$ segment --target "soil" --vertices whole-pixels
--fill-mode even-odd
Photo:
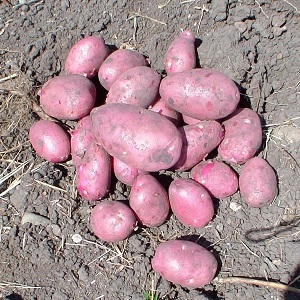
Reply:
[[[300,4],[298,0],[198,0],[171,0],[137,1],[131,0],[81,1],[77,0],[43,1],[10,0],[0,2],[0,122],[1,126],[0,161],[0,298],[7,299],[120,299],[124,300],[155,299],[300,299],[299,295],[277,289],[246,284],[222,284],[217,279],[202,289],[187,289],[167,282],[152,271],[150,262],[156,247],[160,242],[174,238],[182,238],[195,241],[214,253],[219,263],[218,277],[239,276],[289,284],[294,287],[300,287],[300,227],[299,153],[300,139],[300,30]],[[71,163],[55,164],[47,163],[35,154],[28,141],[28,128],[38,117],[31,107],[38,102],[37,91],[49,78],[64,73],[64,59],[72,44],[84,36],[103,36],[107,44],[119,47],[132,47],[148,57],[153,68],[164,74],[164,54],[170,42],[183,29],[191,29],[197,38],[197,49],[200,66],[216,68],[231,77],[239,86],[242,94],[241,105],[251,107],[261,115],[264,132],[264,144],[258,155],[266,158],[276,171],[279,182],[279,195],[271,205],[260,209],[247,207],[238,194],[216,202],[216,216],[208,226],[202,229],[192,229],[183,225],[172,215],[163,226],[151,229],[139,227],[126,241],[115,243],[103,243],[95,238],[88,225],[89,213],[95,204],[82,200],[74,188],[75,169]],[[111,190],[110,199],[126,200],[129,189],[115,180]]]

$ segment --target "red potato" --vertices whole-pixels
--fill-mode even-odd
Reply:
[[[82,39],[78,41],[73,45],[68,54],[65,63],[65,69],[68,74],[79,74],[84,76],[88,78],[92,78],[97,74],[102,63],[107,58],[110,53],[109,48],[105,44],[104,40],[100,37],[91,36]]]
[[[155,227],[163,224],[166,220],[169,214],[170,206],[167,192],[157,179],[156,179],[151,175],[139,175],[134,182],[131,189],[129,199],[129,204],[135,213],[139,222],[143,225],[149,227]]]
[[[77,167],[76,187],[79,193],[83,198],[87,200],[92,201],[98,200],[104,197],[108,192],[110,187],[111,179],[111,165],[110,158],[106,151],[99,144],[93,143],[88,147],[84,156],[82,164]]]
[[[129,165],[138,169],[151,172],[167,169],[176,163],[180,155],[182,144],[182,139],[178,130],[173,123],[163,116],[154,112],[145,109],[122,103],[110,103],[93,109],[91,113],[92,123],[92,129],[98,142],[103,146],[110,155],[119,159]]]
[[[278,193],[277,180],[276,175],[274,171],[270,165],[263,159],[259,157],[254,157],[247,161],[242,167],[240,172],[239,183],[240,192],[243,200],[250,206],[255,207],[261,207],[266,206],[274,200]]]
[[[34,149],[38,155],[42,157],[48,161],[56,163],[66,161],[70,154],[70,137],[68,133],[56,123],[51,121],[43,120],[39,120],[32,125],[29,131],[29,140]]]
[[[112,85],[107,95],[106,103],[125,103],[141,107],[146,108],[155,101],[157,97],[160,83],[161,79],[160,75],[154,70],[149,67],[145,66],[139,66],[128,70],[121,74]]]
[[[174,214],[178,219],[179,221],[188,226],[196,228],[201,228],[207,225],[213,217],[214,213],[214,208],[213,203],[210,196],[204,187],[197,182],[191,179],[177,178],[170,184],[169,191],[169,199],[171,208]]]
[[[170,240],[160,244],[157,248],[154,256],[151,262],[153,270],[159,274],[165,279],[179,285],[190,288],[200,288],[210,283],[216,274],[217,270],[217,261],[213,254],[200,245],[189,241],[181,240]]]
[[[218,152],[221,158],[225,161],[231,163],[242,164],[254,156],[260,147],[262,143],[262,131],[260,119],[257,113],[251,109],[245,108],[239,108],[225,121],[223,123],[225,130],[225,135],[223,140],[218,148]]]
[[[160,91],[159,91],[163,101],[169,106],[175,110],[185,115],[201,120],[215,120],[223,118],[234,112],[240,99],[240,94],[238,89],[234,82],[227,76],[213,69],[206,68],[208,69],[194,69],[166,76],[161,82]]]
[[[194,180],[198,182],[206,188],[213,197],[218,198],[224,198],[234,194],[238,188],[238,178],[236,174],[229,166],[224,163],[219,161],[208,160],[199,163],[192,169],[190,173],[190,177]]]
[[[224,136],[224,130],[222,126],[216,121],[211,120],[209,121],[198,121],[198,123],[193,124],[184,126],[179,128],[183,140],[183,144],[180,157],[176,164],[171,168],[178,171],[184,171],[188,170],[194,166],[198,163],[204,158],[214,149],[219,145],[222,140]]]
[[[178,37],[174,39],[168,48],[165,57],[165,69],[168,75],[181,72],[192,69],[196,68],[196,60],[195,39],[193,34],[190,30],[186,30],[181,32]]]
[[[110,89],[112,85],[121,74],[130,69],[139,66],[147,66],[148,62],[144,56],[136,51],[127,49],[119,49],[114,52],[108,56],[101,66],[98,73],[98,77],[101,84],[106,90]]]
[[[189,124],[187,125],[198,123],[199,121],[200,120],[184,115],[182,115],[184,123]]]
[[[88,115],[94,106],[96,97],[96,89],[93,83],[88,79],[81,75],[75,75],[63,75],[55,77],[47,81],[43,86],[40,92],[40,103],[43,110],[49,115],[57,119],[70,120],[76,120]]]
[[[136,219],[132,210],[126,205],[119,201],[115,200],[116,201],[103,201],[94,207],[91,213],[90,220],[90,225],[92,230],[96,236],[100,239],[104,241],[111,242],[116,242],[121,241],[127,238],[131,234],[134,229],[136,225]]]

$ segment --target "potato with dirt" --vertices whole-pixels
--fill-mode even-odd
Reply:
[[[160,94],[164,102],[173,109],[187,116],[201,120],[217,120],[225,117],[235,111],[240,99],[240,94],[238,89],[234,82],[228,77],[222,73],[216,70],[208,68],[198,68],[196,69],[190,70],[166,76],[161,82],[160,89]]]
[[[151,262],[153,270],[163,277],[165,279],[175,284],[178,284],[184,287],[193,288],[201,288],[210,283],[216,274],[217,270],[217,261],[213,254],[203,247],[193,242],[184,240],[170,240],[160,244],[157,248],[154,256]]]

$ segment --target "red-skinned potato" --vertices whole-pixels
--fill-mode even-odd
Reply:
[[[240,99],[240,94],[238,89],[234,82],[227,76],[213,69],[206,68],[206,69],[199,68],[166,76],[161,82],[160,89],[159,91],[163,101],[169,106],[175,110],[185,115],[201,120],[215,120],[223,118],[234,112]]]
[[[205,226],[212,220],[214,213],[214,208],[213,203],[210,196],[204,187],[197,182],[191,179],[177,178],[172,181],[169,187],[169,198],[171,209],[180,222],[188,226],[196,228],[201,228]]]
[[[217,261],[213,254],[203,247],[193,242],[182,240],[170,240],[160,244],[157,248],[154,256],[151,262],[153,270],[159,274],[165,279],[173,283],[178,284],[184,287],[193,288],[201,288],[207,284],[209,284],[216,274],[217,268]]]
[[[99,80],[101,84],[106,90],[110,89],[112,85],[121,74],[130,69],[139,66],[145,66],[149,64],[143,55],[136,51],[128,49],[119,49],[110,54],[102,64],[99,70],[98,75]]]
[[[225,161],[231,163],[242,164],[254,156],[260,147],[262,142],[262,132],[261,123],[259,117],[256,112],[248,108],[239,108],[225,121],[223,123],[225,130],[225,135],[223,140],[218,148],[218,152],[221,158]]]
[[[204,158],[214,149],[218,146],[223,138],[224,134],[224,130],[222,126],[216,121],[211,120],[209,121],[198,121],[198,123],[183,126],[178,128],[182,136],[183,144],[180,157],[176,164],[171,168],[178,171],[184,171],[188,170],[194,166],[198,163]]]
[[[36,153],[48,161],[56,163],[66,161],[70,154],[70,138],[67,132],[56,123],[51,121],[43,120],[39,120],[32,125],[29,131],[29,139]]]
[[[178,130],[173,123],[163,116],[154,112],[145,109],[122,103],[110,103],[93,109],[91,113],[92,125],[92,129],[98,142],[103,146],[110,155],[119,159],[129,165],[138,169],[151,172],[167,169],[176,163],[180,155],[182,144],[182,139]]]
[[[224,198],[234,194],[238,188],[238,178],[236,174],[229,166],[224,163],[219,161],[208,160],[199,163],[192,169],[190,173],[190,177],[194,180],[198,182],[206,188],[213,197],[218,198]]]
[[[149,227],[155,227],[163,224],[166,220],[169,214],[170,206],[167,193],[163,186],[151,175],[148,174],[144,175],[139,175],[134,182],[131,189],[129,199],[129,204],[135,213],[139,222],[143,225]]]
[[[174,39],[168,48],[165,58],[165,69],[168,75],[192,69],[196,67],[196,60],[195,39],[193,33],[189,30],[185,30],[179,34],[179,36]]]
[[[106,103],[125,103],[141,107],[146,108],[155,101],[157,97],[161,78],[159,74],[154,70],[149,67],[145,66],[138,66],[130,69],[121,74],[112,85],[107,95]]]
[[[40,103],[43,110],[49,115],[57,119],[70,120],[76,120],[88,115],[94,106],[96,97],[96,89],[93,83],[88,79],[81,75],[75,75],[71,74],[69,75],[61,75],[48,80],[43,86],[40,92]]]
[[[132,210],[126,205],[119,201],[115,200],[116,201],[103,201],[96,205],[93,209],[91,213],[90,220],[90,225],[92,230],[96,236],[100,239],[104,241],[111,242],[116,242],[121,241],[127,238],[132,232],[136,224],[136,219]]]
[[[241,193],[242,198],[249,206],[256,207],[261,207],[266,206],[274,200],[278,193],[276,174],[270,165],[263,159],[259,157],[254,157],[246,162],[242,167],[240,172],[239,181],[240,195]]]
[[[73,45],[68,54],[65,63],[65,69],[68,74],[79,74],[84,76],[90,78],[94,77],[98,72],[101,65],[110,53],[109,48],[105,44],[104,40],[100,37],[91,36],[82,39],[78,41]]]
[[[199,121],[200,120],[184,115],[182,115],[182,116],[184,123],[189,124],[187,125],[198,123]]]
[[[111,163],[110,158],[107,152],[99,145],[93,142],[86,150],[82,163],[77,167],[76,186],[79,193],[83,198],[87,200],[92,201],[98,200],[104,197],[108,192],[110,187],[111,177]]]

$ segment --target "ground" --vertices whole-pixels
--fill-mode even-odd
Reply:
[[[300,138],[300,49],[300,4],[298,0],[181,0],[127,1],[123,0],[89,1],[68,1],[9,0],[0,2],[0,122],[1,126],[0,151],[0,298],[9,299],[135,299],[229,299],[300,299],[299,295],[274,288],[260,287],[247,284],[222,283],[218,278],[239,276],[289,284],[300,288],[299,190]],[[279,183],[279,195],[271,205],[262,209],[250,208],[241,200],[239,193],[216,202],[216,217],[205,229],[191,229],[183,225],[172,215],[164,225],[157,228],[138,228],[128,240],[114,244],[103,243],[95,238],[88,225],[89,212],[94,205],[81,199],[73,188],[75,170],[70,162],[59,164],[47,163],[35,154],[28,141],[28,128],[38,117],[32,106],[38,103],[37,91],[51,77],[64,73],[64,60],[71,45],[84,36],[103,36],[108,45],[132,47],[148,57],[153,68],[164,74],[164,54],[170,42],[182,29],[191,29],[197,38],[197,49],[200,67],[214,67],[230,76],[239,86],[242,94],[241,105],[250,107],[259,113],[263,122],[264,144],[258,155],[267,159],[276,172]],[[219,263],[217,279],[203,289],[189,290],[165,281],[152,271],[150,262],[156,247],[161,241],[181,237],[196,241],[214,253]],[[128,189],[117,181],[113,183],[110,198],[122,200],[128,196]]]

